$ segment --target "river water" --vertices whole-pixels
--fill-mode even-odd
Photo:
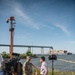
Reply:
[[[57,55],[58,59],[59,60],[54,60],[54,69],[57,71],[70,71],[68,72],[72,71],[75,72],[75,55],[74,54],[72,55]],[[32,58],[31,61],[33,64],[39,67],[41,66],[40,59],[40,56],[42,55],[36,55],[39,56],[39,58]],[[46,55],[44,55],[46,59],[47,65],[48,63],[48,68],[51,69],[52,67],[52,61],[50,60],[48,60],[48,56]],[[24,59],[22,59],[20,60],[22,64],[27,60]]]

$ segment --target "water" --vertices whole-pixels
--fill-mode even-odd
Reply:
[[[0,75],[4,75],[4,72],[0,70]]]
[[[59,55],[57,56],[58,57],[58,60],[54,60],[54,68],[56,71],[69,71],[70,72],[71,71],[72,72],[72,71],[75,72],[75,55]],[[40,60],[40,57],[39,58],[33,58],[31,61],[35,65],[39,67],[41,66],[41,64],[39,60]],[[45,57],[46,57],[46,61],[48,65],[48,67],[50,69],[52,68],[52,61],[51,60],[48,60],[48,56],[46,55]],[[22,62],[22,64],[25,62],[25,59],[22,59],[20,60]],[[67,60],[67,62],[66,61],[59,60],[59,59]],[[68,61],[71,61],[71,62],[68,62]],[[73,62],[73,63],[72,63]]]

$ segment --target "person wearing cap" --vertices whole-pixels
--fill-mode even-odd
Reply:
[[[32,75],[32,67],[36,67],[29,61],[31,60],[30,56],[27,56],[26,59],[26,61],[23,65],[23,69],[24,75]]]
[[[45,57],[42,56],[40,59],[40,61],[42,64],[41,65],[40,74],[43,75],[47,75],[48,73],[48,67],[46,62],[45,61]]]

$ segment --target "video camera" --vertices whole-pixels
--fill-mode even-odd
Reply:
[[[57,60],[57,56],[54,54],[50,55],[49,55],[48,59],[51,60]]]
[[[16,53],[12,53],[12,56],[13,54],[14,58],[8,60],[4,60],[2,63],[2,69],[7,72],[10,73],[18,71],[17,70],[17,64],[19,61],[20,60],[19,57],[20,54]]]

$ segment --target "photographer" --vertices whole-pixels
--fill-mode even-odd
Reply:
[[[20,59],[19,58],[19,54],[15,53],[11,54],[13,55],[13,58],[8,60],[4,60],[2,63],[2,70],[4,70],[5,74],[6,75],[22,75],[22,65],[19,61]]]
[[[11,54],[15,57],[12,59],[13,61],[14,66],[13,64],[14,69],[13,74],[16,75],[22,75],[22,66],[21,62],[18,61],[20,60],[19,57],[20,54],[15,53]],[[15,62],[15,63],[14,64],[14,62]]]

